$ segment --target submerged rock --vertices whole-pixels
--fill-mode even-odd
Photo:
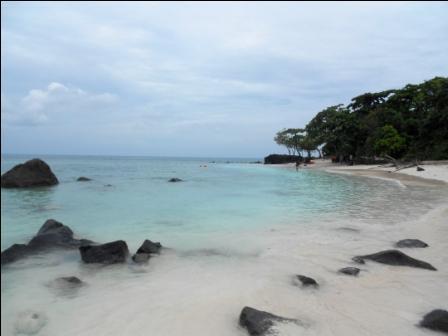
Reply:
[[[303,287],[315,287],[315,288],[319,287],[318,283],[312,278],[302,275],[296,275],[296,279],[299,280]]]
[[[39,159],[33,159],[15,166],[1,176],[1,188],[19,188],[43,186],[49,186],[59,184],[58,180],[48,165],[43,161]]]
[[[250,307],[244,307],[240,315],[239,320],[239,324],[247,329],[250,335],[255,335],[259,336],[266,335],[270,334],[272,328],[276,322],[292,322],[297,323],[298,321],[294,319],[285,318],[263,311],[258,310]]]
[[[149,240],[145,240],[138,250],[137,250],[136,254],[133,255],[132,260],[137,263],[144,263],[148,261],[150,257],[151,254],[159,254],[162,247],[162,245],[158,242],[153,242]]]
[[[362,257],[356,256],[352,258],[353,261],[360,264],[365,264],[364,258],[363,260]]]
[[[27,311],[19,313],[14,325],[16,333],[19,334],[30,335],[34,335],[38,333],[46,324],[47,320],[46,316],[42,313],[34,311]]]
[[[415,170],[420,171],[425,171],[425,169],[421,167],[417,167],[417,169]]]
[[[80,279],[74,276],[70,276],[68,277],[60,277],[56,279],[55,280],[55,284],[62,287],[66,287],[75,288],[80,287],[84,285],[84,282]]]
[[[121,240],[99,245],[88,245],[79,247],[80,252],[81,256],[83,262],[88,263],[99,263],[106,264],[121,263],[125,262],[129,253],[128,247],[125,241]]]
[[[149,261],[150,255],[149,253],[137,253],[132,256],[132,260],[136,263],[145,263]]]
[[[397,250],[388,250],[368,255],[360,256],[355,257],[359,260],[370,260],[385,264],[396,266],[406,266],[436,271],[437,269],[430,264],[426,262],[419,260],[413,258]]]
[[[426,328],[433,330],[440,331],[448,333],[448,311],[440,309],[436,309],[425,315],[421,322],[420,321],[420,326]]]
[[[417,239],[403,239],[405,240],[401,240],[396,243],[395,242],[395,247],[402,248],[424,248],[429,246],[429,245],[422,241]]]
[[[167,181],[169,182],[182,182],[183,180],[179,178],[172,178]]]
[[[93,180],[87,177],[82,176],[78,178],[77,179],[78,182],[83,182],[89,181]]]
[[[36,235],[30,240],[28,244],[15,244],[5,250],[1,254],[1,265],[4,265],[34,254],[56,248],[72,249],[83,245],[92,243],[90,240],[73,238],[73,231],[67,226],[53,219],[48,219],[42,226]]]
[[[353,267],[345,267],[347,268],[343,268],[337,271],[339,272],[339,273],[347,275],[356,276],[359,274],[360,270],[359,268]]]

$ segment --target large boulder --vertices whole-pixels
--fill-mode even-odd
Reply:
[[[250,307],[244,307],[240,314],[239,323],[241,326],[246,328],[250,335],[258,336],[267,335],[271,334],[271,329],[276,323],[281,322],[292,322],[297,323],[297,320],[281,317],[267,312],[258,310]]]
[[[128,247],[125,241],[121,240],[99,245],[87,245],[79,247],[80,252],[81,256],[83,262],[88,263],[99,263],[106,264],[121,263],[125,262],[129,253]]]
[[[271,154],[264,158],[264,164],[279,164],[300,162],[304,159],[303,158],[299,156],[293,155],[285,155],[275,154]]]
[[[401,240],[395,243],[395,247],[402,248],[425,248],[429,246],[428,244],[418,239],[403,239],[405,240]]]
[[[33,159],[15,166],[1,176],[1,188],[22,188],[26,187],[49,186],[59,184],[58,180],[49,167],[45,162],[39,159]]]
[[[433,330],[440,331],[447,333],[448,333],[448,311],[440,309],[436,309],[425,315],[421,322],[420,321],[420,326]]]
[[[358,256],[353,258],[354,261],[362,263],[366,260],[370,260],[385,264],[396,266],[406,266],[436,271],[437,269],[430,264],[426,262],[419,260],[413,258],[407,255],[400,251],[396,250],[388,250],[368,255]]]
[[[48,219],[42,226],[34,237],[30,240],[28,244],[15,244],[5,250],[1,254],[1,265],[4,265],[34,254],[56,248],[72,249],[83,245],[93,243],[89,240],[83,239],[75,239],[73,236],[73,231],[67,226],[53,219]]]

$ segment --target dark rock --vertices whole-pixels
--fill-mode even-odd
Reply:
[[[149,261],[150,255],[149,253],[137,253],[132,256],[132,260],[136,263],[147,263]]]
[[[415,170],[420,171],[425,171],[425,169],[421,167],[417,167],[417,169]]]
[[[424,248],[429,246],[429,245],[422,241],[417,239],[403,239],[405,240],[401,240],[396,243],[395,242],[395,247],[402,248]]]
[[[149,240],[145,240],[141,246],[137,251],[137,254],[142,253],[160,253],[160,249],[162,248],[162,244],[161,246],[160,242],[153,242]]]
[[[16,261],[25,257],[29,255],[30,254],[30,250],[28,248],[26,244],[15,244],[10,247],[4,250],[1,254],[1,265],[3,265]]]
[[[346,275],[357,276],[359,274],[360,270],[359,268],[353,267],[347,267],[339,270],[338,272]]]
[[[121,263],[125,262],[127,257],[129,253],[128,247],[125,241],[121,240],[99,245],[88,245],[79,247],[80,252],[83,262],[88,263],[99,263],[106,264]]]
[[[82,176],[78,178],[77,181],[82,182],[90,181],[93,180],[87,177]]]
[[[304,159],[302,157],[294,155],[284,155],[276,154],[272,154],[264,158],[264,164],[278,164],[291,163],[300,162]]]
[[[420,326],[433,330],[440,331],[448,333],[448,311],[440,309],[436,309],[425,315],[421,322],[420,321]]]
[[[149,240],[145,240],[138,250],[137,250],[136,254],[133,255],[132,260],[137,263],[144,263],[148,262],[149,259],[151,254],[156,254],[160,253],[160,248],[161,250],[162,246],[159,242],[153,242]]]
[[[317,282],[312,278],[302,275],[297,275],[296,278],[301,282],[303,287],[313,287],[317,288],[319,286]]]
[[[15,244],[5,250],[1,254],[1,264],[4,265],[37,253],[56,248],[62,248],[69,249],[92,243],[90,240],[82,239],[80,240],[73,238],[73,231],[67,226],[53,219],[48,219],[42,226],[36,235],[30,240],[28,244]]]
[[[172,178],[167,181],[169,182],[182,182],[183,180],[179,178]]]
[[[49,167],[45,162],[39,159],[33,159],[15,166],[1,176],[1,188],[19,188],[43,186],[49,186],[59,184],[58,180]]]
[[[53,219],[48,219],[43,225],[34,238],[28,243],[28,247],[35,250],[41,250],[51,248],[55,248],[59,247],[66,248],[75,248],[81,246],[83,242],[87,242],[87,240],[79,240],[73,238],[73,231],[67,226]]]
[[[413,258],[397,250],[387,250],[383,251],[373,254],[356,257],[363,260],[370,260],[385,264],[396,266],[406,266],[419,268],[436,271],[436,269],[430,264]]]
[[[253,308],[249,307],[244,307],[240,315],[239,320],[239,324],[247,329],[250,335],[256,335],[258,336],[267,335],[270,333],[270,329],[274,326],[275,322],[297,322],[297,320],[280,317],[264,311],[257,310]]]

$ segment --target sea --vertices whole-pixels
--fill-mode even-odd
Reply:
[[[405,186],[395,181],[345,175],[310,169],[292,169],[255,163],[260,158],[206,158],[29,155],[1,155],[1,174],[18,164],[37,156],[47,162],[60,181],[56,186],[25,189],[1,189],[1,251],[14,244],[28,242],[47,219],[55,219],[70,227],[77,237],[103,243],[118,240],[126,241],[132,255],[146,238],[161,243],[164,249],[146,265],[135,265],[131,260],[121,265],[103,266],[82,264],[78,251],[57,251],[28,258],[1,268],[1,335],[245,335],[246,331],[238,325],[238,314],[246,304],[291,317],[300,316],[304,323],[285,330],[282,334],[337,335],[355,332],[359,335],[371,335],[376,322],[347,317],[347,312],[315,297],[306,296],[290,281],[295,274],[306,271],[329,284],[334,277],[339,292],[348,284],[334,274],[338,266],[350,265],[350,256],[362,251],[392,244],[408,222],[415,221],[447,202],[448,189],[436,186]],[[54,279],[61,276],[77,276],[86,283],[79,290],[55,288]],[[391,326],[388,334],[392,336],[397,325],[406,331],[400,322]],[[348,323],[335,322],[331,329],[329,316]],[[79,176],[89,177],[91,181],[77,182]],[[181,178],[182,182],[170,183],[169,178]],[[408,317],[405,309],[398,319]],[[332,300],[336,294],[328,290]],[[410,308],[410,315],[418,313]]]

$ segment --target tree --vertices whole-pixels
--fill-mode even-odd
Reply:
[[[395,157],[399,155],[405,144],[405,140],[392,125],[385,125],[377,131],[373,144],[376,155],[389,155]]]

